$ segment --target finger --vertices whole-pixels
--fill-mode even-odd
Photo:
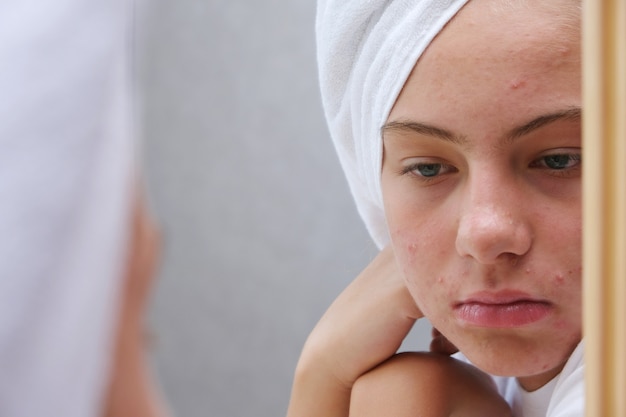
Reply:
[[[458,348],[453,344],[444,336],[437,330],[433,328],[432,333],[433,337],[430,344],[430,348],[429,348],[431,352],[443,354],[447,355],[451,355],[458,352]]]
[[[144,199],[143,191],[138,187],[135,192],[130,228],[129,244],[127,252],[127,260],[122,297],[122,313],[123,321],[131,322],[136,325],[142,322],[160,258],[160,234]]]

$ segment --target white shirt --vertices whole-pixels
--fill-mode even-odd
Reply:
[[[531,392],[525,391],[513,377],[493,377],[500,393],[511,406],[514,417],[583,417],[585,405],[584,370],[584,341],[581,341],[568,360],[560,374],[538,390]],[[457,354],[456,358],[468,362],[462,354]]]
[[[133,152],[128,75],[130,0],[1,0],[0,8],[0,416],[21,417],[55,416],[72,417],[98,416],[106,388],[116,319],[117,302],[125,260],[132,180]]]

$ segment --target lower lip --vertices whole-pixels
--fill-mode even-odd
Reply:
[[[548,303],[529,301],[519,301],[515,302],[502,304],[495,304],[472,302],[464,303],[456,307],[455,312],[458,319],[467,324],[481,327],[504,328],[511,328],[520,327],[532,324],[541,320],[550,314],[551,307]]]

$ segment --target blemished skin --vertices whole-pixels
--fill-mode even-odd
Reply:
[[[424,315],[479,368],[494,375],[516,376],[526,390],[536,390],[558,374],[581,338],[581,111],[580,34],[576,22],[555,21],[554,15],[537,1],[509,10],[510,5],[497,9],[482,1],[470,1],[425,51],[405,85],[383,129],[384,145],[382,185],[387,219],[395,255],[411,295]],[[563,0],[562,9],[572,9],[573,2]]]
[[[307,339],[296,370],[288,416],[363,417],[393,417],[508,416],[511,412],[483,373],[515,377],[528,392],[540,388],[559,373],[582,337],[581,296],[581,142],[580,3],[574,0],[470,0],[425,50],[404,86],[382,130],[384,151],[381,179],[385,213],[392,245],[382,251],[334,302]],[[442,353],[449,353],[449,340],[478,367],[468,367],[439,354],[419,353],[395,355],[415,320],[427,317],[442,335],[433,344]]]

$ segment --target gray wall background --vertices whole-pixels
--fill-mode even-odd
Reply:
[[[143,94],[144,156],[149,192],[165,238],[163,260],[148,321],[154,337],[153,356],[155,370],[174,415],[182,417],[208,416],[221,417],[257,416],[270,417],[285,415],[293,371],[306,336],[331,301],[377,253],[359,219],[331,143],[323,117],[317,83],[314,37],[315,2],[310,0],[151,0],[141,21],[142,40],[138,49],[140,84]],[[413,348],[426,346],[428,327],[423,323],[407,344]]]

